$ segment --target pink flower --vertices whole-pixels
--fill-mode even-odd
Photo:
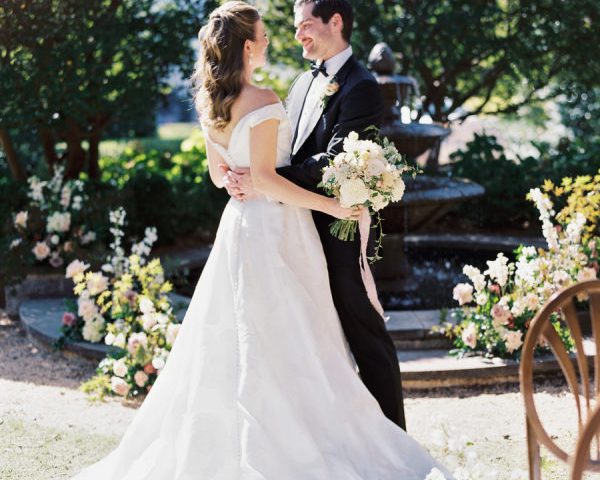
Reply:
[[[113,376],[111,379],[111,388],[115,394],[122,396],[126,396],[129,392],[130,388],[126,381],[121,378]]]
[[[61,266],[64,262],[62,258],[57,254],[59,253],[53,252],[51,256],[49,262],[52,267],[57,268]]]
[[[37,242],[35,246],[32,251],[38,261],[41,261],[47,258],[50,253],[50,249],[46,243],[44,242]]]
[[[148,375],[142,370],[138,370],[135,374],[134,376],[134,380],[137,386],[142,387],[147,383],[148,379]]]
[[[497,284],[493,284],[489,286],[489,290],[491,294],[492,293],[496,295],[500,295],[501,291],[500,286]]]
[[[509,309],[499,303],[498,303],[493,306],[491,310],[491,314],[495,321],[500,324],[503,325],[507,324],[511,318],[511,314]]]
[[[133,356],[136,352],[138,347],[146,347],[148,338],[144,332],[138,332],[140,333],[135,333],[130,336],[127,347],[128,350]]]
[[[62,320],[62,324],[69,327],[74,325],[76,320],[76,316],[73,313],[69,312],[65,312],[63,315]]]
[[[473,286],[469,284],[465,283],[460,283],[455,286],[453,293],[453,298],[458,301],[461,306],[465,304],[473,301]]]
[[[465,344],[472,349],[476,348],[477,342],[477,326],[473,323],[469,323],[467,327],[462,331],[461,338]]]

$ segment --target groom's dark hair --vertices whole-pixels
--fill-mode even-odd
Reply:
[[[341,16],[343,23],[342,37],[349,43],[351,38],[353,25],[353,9],[348,0],[295,0],[295,9],[303,5],[313,3],[312,14],[315,17],[321,18],[324,23],[327,24],[336,12]]]

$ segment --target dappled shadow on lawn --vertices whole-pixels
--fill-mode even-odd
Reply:
[[[31,383],[39,385],[56,386],[77,389],[82,382],[94,374],[97,362],[61,352],[55,352],[45,347],[32,343],[20,325],[19,320],[14,320],[6,316],[4,311],[0,310],[0,379]]]

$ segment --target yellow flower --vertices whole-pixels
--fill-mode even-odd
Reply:
[[[549,192],[553,190],[554,189],[554,185],[552,181],[548,179],[544,180],[543,189],[545,192]]]

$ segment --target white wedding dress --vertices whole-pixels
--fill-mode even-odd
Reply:
[[[384,416],[378,404],[359,379],[349,355],[330,292],[326,262],[310,211],[263,199],[240,202],[232,198],[224,210],[212,252],[202,273],[168,362],[113,453],[74,476],[78,480],[421,480],[437,465],[424,448]],[[215,146],[231,167],[249,167],[249,139],[251,128],[267,119],[280,119],[277,166],[285,165],[289,158],[291,130],[283,106],[279,103],[260,108],[243,117],[232,131],[229,150]]]

